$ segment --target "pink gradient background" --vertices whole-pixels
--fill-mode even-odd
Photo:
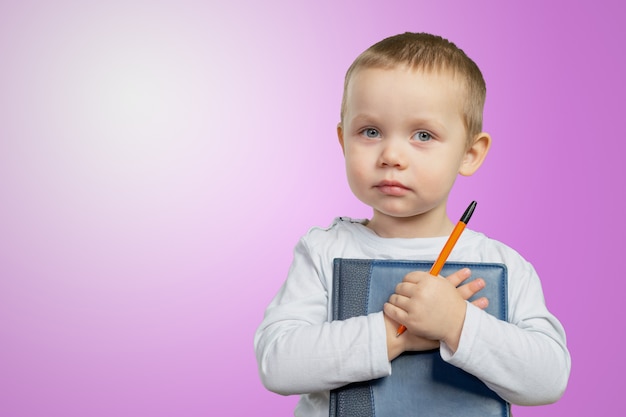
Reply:
[[[369,211],[350,194],[335,133],[344,72],[358,53],[381,38],[404,31],[429,31],[451,38],[479,64],[489,85],[484,128],[494,136],[494,147],[479,174],[459,180],[451,197],[450,216],[456,219],[471,199],[480,201],[470,227],[510,244],[533,262],[542,277],[547,301],[566,327],[573,365],[569,388],[560,403],[543,407],[514,407],[515,416],[599,416],[622,409],[622,381],[625,370],[623,313],[625,281],[615,263],[623,259],[624,207],[623,132],[626,64],[624,60],[624,15],[618,1],[436,1],[386,1],[260,2],[126,1],[98,2],[26,0],[0,3],[0,416],[128,416],[291,415],[297,397],[281,397],[265,390],[258,379],[252,339],[265,307],[284,280],[296,240],[313,225],[326,225],[336,216],[368,217]]]

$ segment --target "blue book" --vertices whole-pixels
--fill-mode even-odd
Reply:
[[[460,415],[467,417],[510,417],[510,405],[476,377],[444,361],[438,349],[422,352],[406,352],[392,361],[392,375],[375,380],[353,383],[331,391],[330,398],[330,417],[389,417],[393,416],[446,417]],[[335,259],[333,277],[333,320],[342,320],[381,311],[384,304],[407,273],[418,270],[429,271],[433,262],[386,260],[352,259]],[[472,276],[467,282],[479,277],[485,279],[486,287],[474,297],[486,297],[490,301],[486,311],[501,320],[507,320],[507,270],[504,264],[447,262],[440,273],[445,276],[465,267],[472,269]]]

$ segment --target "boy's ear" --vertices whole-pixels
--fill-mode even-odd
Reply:
[[[459,174],[466,176],[470,176],[475,173],[482,164],[491,146],[491,136],[487,133],[481,131],[474,139],[471,146],[466,151],[459,169]]]
[[[345,155],[344,141],[343,134],[343,128],[341,123],[338,123],[337,128],[337,133],[338,139],[342,149],[342,151],[344,154]]]

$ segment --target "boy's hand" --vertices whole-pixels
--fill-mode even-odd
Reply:
[[[386,314],[383,314],[386,328],[387,348],[389,362],[394,359],[405,351],[424,351],[438,348],[440,343],[435,340],[430,340],[413,334],[407,331],[401,337],[397,337],[397,330],[400,325],[399,323],[394,321]]]
[[[467,284],[461,285],[460,284],[471,276],[471,272],[468,268],[464,268],[450,275],[445,279],[453,285],[457,289],[464,300],[467,300],[483,289],[485,287],[485,283],[483,279],[479,278],[476,279]],[[479,308],[484,310],[489,304],[487,297],[482,297],[472,301],[472,304]]]
[[[423,350],[436,348],[438,343],[432,341],[444,341],[451,350],[456,351],[465,317],[466,305],[465,301],[484,287],[484,280],[478,279],[457,288],[459,284],[471,276],[470,269],[464,268],[452,274],[445,279],[433,276],[425,272],[415,271],[406,275],[402,283],[397,285],[396,290],[384,307],[385,319],[392,322],[403,323],[407,328],[406,341],[397,341],[389,340],[389,327],[393,325],[386,321],[388,333],[387,338],[390,357],[399,350]],[[485,297],[473,301],[474,305],[484,309],[489,304]],[[396,339],[404,339],[404,335]]]

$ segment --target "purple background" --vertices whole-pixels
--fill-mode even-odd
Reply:
[[[156,416],[259,415],[291,415],[297,397],[281,397],[265,390],[258,379],[252,337],[266,306],[286,276],[295,241],[313,225],[328,225],[334,216],[368,217],[370,212],[349,193],[336,132],[344,72],[358,53],[381,38],[405,31],[428,31],[448,37],[469,54],[483,70],[488,87],[484,127],[495,139],[487,162],[473,178],[460,178],[449,202],[450,217],[457,218],[471,199],[480,201],[470,227],[510,244],[533,262],[542,278],[548,305],[566,327],[573,363],[569,387],[560,403],[543,407],[514,407],[515,416],[591,416],[621,410],[625,326],[621,319],[625,281],[613,264],[623,258],[624,211],[623,134],[626,65],[624,61],[624,14],[618,1],[459,1],[317,2],[304,5],[287,1],[242,2],[140,1],[85,2],[29,0],[0,3],[0,416]]]

